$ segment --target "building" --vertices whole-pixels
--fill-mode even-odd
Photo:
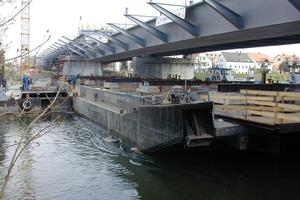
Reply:
[[[248,54],[240,52],[222,52],[218,60],[217,65],[219,67],[224,68],[231,69],[236,73],[244,73],[248,74],[252,72],[254,68],[254,64],[255,65],[253,61],[248,55]]]
[[[198,54],[193,54],[192,57],[194,61],[195,65],[195,71],[197,72],[209,69],[210,68],[212,68],[213,64],[212,60],[206,55],[208,54],[202,53]]]
[[[277,55],[273,60],[274,66],[274,70],[282,72],[282,71],[287,70],[288,67],[294,65],[299,65],[300,63],[300,58],[298,56],[294,55],[280,54],[282,55]]]
[[[267,67],[268,69],[272,71],[273,71],[273,62],[272,60],[268,55],[260,53],[249,53],[248,56],[253,60],[254,64],[254,69],[261,69],[262,65],[268,66]]]
[[[210,53],[206,53],[206,55],[212,62],[212,67],[216,66],[219,59],[221,55],[220,53],[214,53],[208,52]]]

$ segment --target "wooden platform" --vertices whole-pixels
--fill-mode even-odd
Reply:
[[[205,100],[212,101],[214,102],[214,111],[217,117],[224,118],[225,120],[234,121],[240,123],[244,123],[254,125],[263,126],[270,129],[291,128],[296,127],[300,128],[300,93],[294,92],[284,92],[252,90],[242,90],[238,93],[211,93],[207,96],[201,97]],[[299,131],[300,133],[300,129],[294,131]]]

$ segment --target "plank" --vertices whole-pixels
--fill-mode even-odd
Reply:
[[[247,103],[250,104],[258,105],[263,106],[267,106],[276,107],[276,103],[271,102],[257,101],[248,100]],[[244,101],[243,101],[244,103],[246,102]]]
[[[247,118],[244,116],[240,116],[230,115],[232,116],[228,116],[234,119],[239,119],[251,122],[253,122],[261,124],[271,125],[275,125],[274,120],[271,118],[256,116],[247,116]]]
[[[249,114],[258,115],[267,117],[271,117],[275,118],[275,112],[270,112],[260,111],[256,111],[250,110],[246,112]]]
[[[279,92],[279,96],[287,97],[291,97],[300,99],[300,92]]]
[[[300,105],[292,104],[288,104],[278,103],[278,107],[283,108],[283,111],[292,112],[300,112]]]
[[[253,90],[240,90],[240,93],[243,94],[254,95],[271,96],[276,97],[274,96],[285,97],[292,97],[298,99],[300,99],[300,92],[283,92],[269,91]]]
[[[273,112],[277,111],[278,112],[283,111],[283,108],[277,108],[276,110],[276,107],[272,107],[258,106],[251,106],[247,105],[249,106],[241,105],[214,105],[214,108],[219,109],[235,110],[239,110],[243,111],[247,110],[262,111],[269,111]]]
[[[291,121],[300,123],[300,115],[299,113],[295,114],[279,113],[277,113],[277,119],[281,119]],[[275,121],[275,113],[270,112],[254,111],[249,111],[246,113],[251,114],[258,115],[266,117],[270,117],[274,119]]]
[[[273,102],[274,100],[274,98],[272,97],[261,97],[247,96],[249,97],[241,96],[237,96],[221,95],[211,95],[211,100],[248,100],[246,101],[250,100],[263,101]]]
[[[300,115],[299,113],[295,114],[278,113],[277,113],[277,118],[278,118],[291,121],[300,123]]]
[[[278,102],[277,107],[282,108],[284,109],[281,111],[295,112],[299,112],[300,110],[300,105],[293,104],[289,104],[279,103]],[[248,104],[252,104],[256,105],[265,106],[276,107],[276,103],[269,102],[257,101],[247,101]]]
[[[298,97],[286,97],[285,95],[284,100],[285,101],[300,101],[300,98]],[[281,101],[283,100],[279,97],[278,99],[277,97],[277,101]]]
[[[255,95],[271,96],[277,96],[278,93],[273,91],[269,91],[253,90],[240,90],[241,95],[242,94]]]

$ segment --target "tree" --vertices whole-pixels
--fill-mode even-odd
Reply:
[[[259,71],[262,75],[262,80],[261,80],[263,84],[266,84],[267,77],[266,79],[267,74],[270,72],[270,69],[268,69],[268,62],[266,59],[263,63],[262,61],[261,68],[260,67]]]
[[[4,72],[5,60],[5,52],[2,47],[1,42],[0,45],[0,75],[4,76],[5,70]]]

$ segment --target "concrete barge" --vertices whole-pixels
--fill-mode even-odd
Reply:
[[[232,144],[236,144],[237,148],[242,149],[246,148],[242,138],[243,127],[238,125],[221,121],[215,121],[212,114],[213,102],[196,102],[185,104],[162,104],[155,105],[155,103],[144,96],[128,93],[107,90],[100,88],[81,86],[79,96],[73,99],[73,107],[74,111],[107,128],[108,132],[116,136],[129,142],[131,146],[136,147],[141,151],[145,153],[153,153],[170,149],[174,147],[185,149],[200,147],[206,147],[212,144],[216,140],[226,140]]]

